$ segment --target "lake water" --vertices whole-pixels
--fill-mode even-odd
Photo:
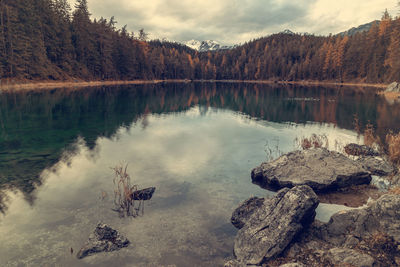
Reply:
[[[0,265],[13,266],[220,266],[231,256],[236,229],[230,224],[231,213],[240,202],[252,196],[269,196],[274,194],[251,183],[250,170],[264,161],[297,148],[294,140],[314,133],[327,135],[331,149],[338,149],[348,142],[361,142],[354,130],[354,116],[358,118],[362,129],[369,122],[376,128],[377,134],[383,137],[389,129],[397,131],[400,124],[400,105],[388,102],[368,89],[257,85],[251,84],[198,83],[178,84],[167,84],[78,89],[60,89],[0,94]],[[121,163],[126,164],[133,183],[142,188],[153,186],[157,188],[153,198],[146,202],[143,216],[132,218],[121,218],[113,210],[113,167]],[[98,222],[104,222],[117,229],[131,241],[131,246],[115,252],[101,253],[78,260],[76,254]],[[317,218],[326,221],[333,212],[346,207],[320,204]]]

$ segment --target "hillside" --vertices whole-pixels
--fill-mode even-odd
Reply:
[[[339,35],[326,37],[307,34],[281,33],[258,39],[232,49],[199,52],[184,45],[176,43],[156,41],[146,41],[147,34],[142,30],[136,33],[129,33],[126,27],[117,30],[115,18],[91,20],[86,0],[78,0],[74,12],[69,6],[67,0],[37,0],[33,1],[15,0],[0,1],[0,78],[10,80],[69,80],[74,79],[93,80],[210,79],[255,80],[325,80],[378,83],[385,83],[400,79],[400,18],[393,19],[386,13],[379,24],[374,23],[369,30],[343,36]]]

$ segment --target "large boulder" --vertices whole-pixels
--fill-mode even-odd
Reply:
[[[262,206],[254,210],[249,219],[245,222],[243,227],[239,230],[234,243],[234,253],[239,263],[247,265],[258,265],[281,254],[291,242],[296,235],[306,226],[315,219],[315,210],[319,203],[318,197],[310,187],[304,185],[302,186],[297,186],[291,189],[285,188],[279,191],[275,197],[269,199],[265,199]]]
[[[236,228],[241,229],[244,225],[249,219],[254,212],[264,204],[264,198],[253,197],[248,199],[243,202],[237,207],[233,213],[231,218],[231,222]]]
[[[113,251],[118,250],[129,245],[130,241],[125,237],[121,235],[118,231],[113,229],[109,226],[100,222],[92,234],[90,234],[89,239],[77,254],[77,258],[80,259],[93,254],[101,252],[109,252]]]
[[[264,163],[252,170],[251,177],[253,182],[265,188],[274,189],[279,189],[285,187],[293,187],[299,185],[307,185],[317,192],[347,187],[352,185],[367,184],[371,182],[371,174],[359,163],[354,161],[339,153],[322,148],[308,150],[296,151],[286,154],[271,162]]]

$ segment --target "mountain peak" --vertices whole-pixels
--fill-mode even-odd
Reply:
[[[280,33],[286,34],[290,34],[291,35],[295,34],[295,33],[288,29],[286,29]]]
[[[198,41],[200,40],[198,40],[193,39],[182,43],[189,47],[200,52],[211,51],[219,50],[224,49],[229,49],[233,47],[221,45],[219,42],[212,40]]]
[[[358,33],[365,32],[369,31],[371,27],[375,24],[379,25],[380,21],[378,20],[377,20],[364,24],[357,26],[359,27],[354,27],[346,31],[340,33],[337,35],[346,36],[352,36]]]

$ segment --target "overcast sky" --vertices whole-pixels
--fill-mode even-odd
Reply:
[[[324,35],[331,33],[337,33],[348,29],[380,18],[385,8],[395,17],[400,9],[396,7],[396,0],[88,0],[89,9],[92,14],[92,18],[109,18],[114,15],[119,27],[128,24],[128,29],[135,32],[143,27],[151,39],[166,39],[176,41],[184,41],[192,39],[203,40],[215,40],[227,45],[243,43],[252,39],[289,29],[295,32],[305,32]],[[76,0],[69,0],[73,7]]]

